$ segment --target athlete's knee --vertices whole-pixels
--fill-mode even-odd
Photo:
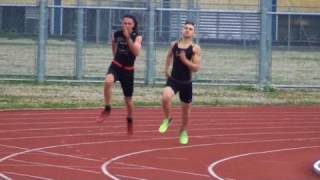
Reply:
[[[127,105],[129,105],[133,104],[132,96],[127,96],[123,98],[125,99],[124,100]]]
[[[114,84],[114,80],[113,76],[109,76],[109,75],[105,78],[104,83],[106,87],[108,87],[112,86]]]
[[[172,98],[172,95],[169,93],[164,92],[162,96],[162,101],[165,102],[170,102]]]

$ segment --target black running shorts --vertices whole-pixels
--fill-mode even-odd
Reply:
[[[132,70],[127,70],[123,68],[121,68],[113,64],[111,64],[107,72],[107,76],[109,74],[113,74],[114,78],[114,82],[119,81],[122,88],[123,94],[126,97],[132,97],[134,89],[134,71]]]
[[[168,78],[166,85],[167,87],[171,87],[175,94],[179,92],[179,97],[181,101],[187,104],[191,103],[192,101],[192,82],[186,82],[188,83],[180,82],[171,78]]]

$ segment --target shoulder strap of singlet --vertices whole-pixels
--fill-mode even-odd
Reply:
[[[173,48],[178,47],[179,40],[175,42]]]
[[[178,47],[178,43],[182,40],[180,39],[176,41],[173,47],[176,46]],[[193,48],[196,44],[193,42],[192,42],[189,47],[192,46],[192,50]]]

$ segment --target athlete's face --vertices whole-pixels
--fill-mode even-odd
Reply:
[[[195,34],[195,27],[191,24],[185,24],[182,30],[182,33],[183,37],[190,38],[194,36]]]
[[[133,19],[125,17],[124,19],[123,17],[122,26],[124,28],[125,28],[130,32],[132,32],[135,25]]]

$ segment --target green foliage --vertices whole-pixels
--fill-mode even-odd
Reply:
[[[273,87],[269,86],[267,86],[263,88],[264,93],[265,92],[269,92],[273,93],[277,92],[277,89]]]
[[[257,90],[258,89],[254,86],[246,85],[242,85],[238,86],[234,89],[242,91],[256,92]]]

